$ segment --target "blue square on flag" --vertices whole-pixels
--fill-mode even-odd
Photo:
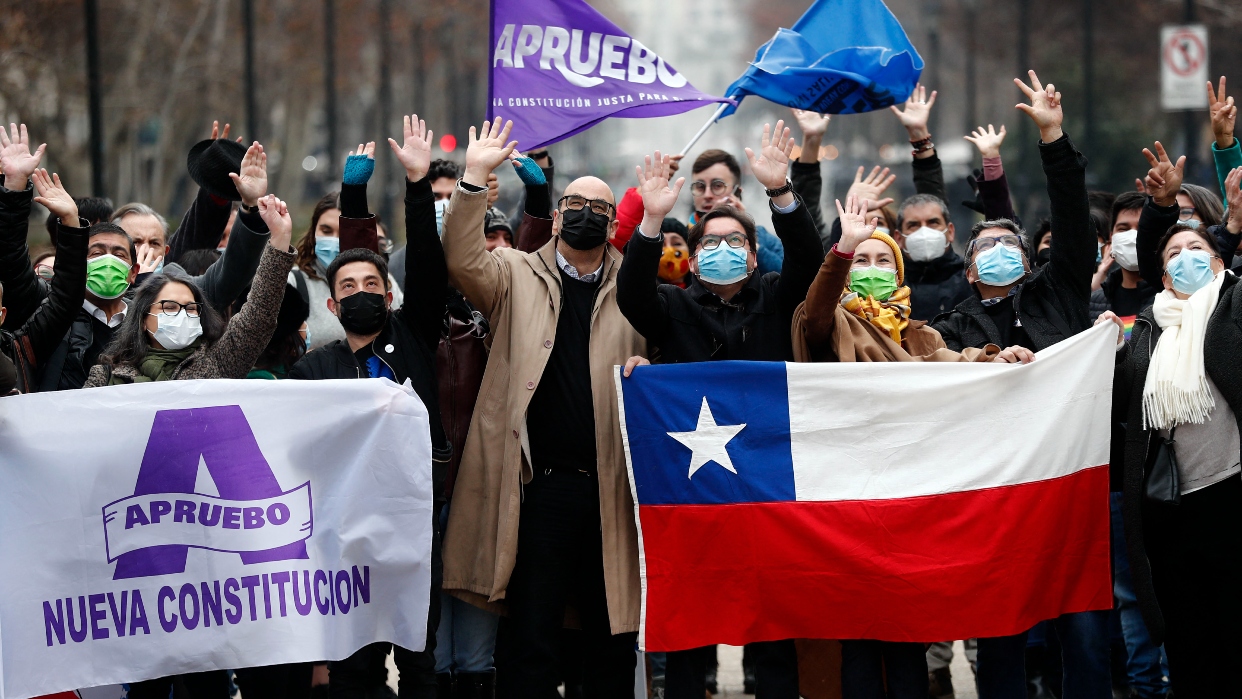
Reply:
[[[791,448],[786,363],[724,361],[637,368],[624,383],[624,418],[636,491],[640,505],[679,504],[713,504],[794,501],[795,491]]]

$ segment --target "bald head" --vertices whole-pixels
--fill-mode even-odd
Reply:
[[[613,237],[619,224],[616,218],[616,200],[610,187],[602,180],[596,177],[588,176],[574,180],[566,188],[562,199],[553,211],[553,234],[563,237],[558,243],[558,250],[566,246],[562,252],[576,253],[570,249],[587,250],[601,248],[606,240]],[[579,197],[587,202],[575,201],[573,205],[578,208],[571,211],[564,197]],[[574,222],[574,228],[562,236],[567,214]],[[565,236],[573,240],[572,244],[565,242]],[[608,202],[606,207],[597,202]]]
[[[616,201],[611,189],[603,180],[592,176],[586,176],[577,179],[570,183],[564,191],[564,196],[577,195],[589,199],[602,199],[615,205]]]

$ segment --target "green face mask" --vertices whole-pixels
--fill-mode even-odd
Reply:
[[[126,262],[113,255],[108,254],[88,260],[87,267],[87,289],[100,299],[115,299],[124,294],[129,287],[128,276],[131,268]]]
[[[852,268],[849,273],[848,289],[852,292],[857,293],[863,297],[872,297],[878,301],[885,301],[897,290],[896,271],[870,266],[868,267]]]

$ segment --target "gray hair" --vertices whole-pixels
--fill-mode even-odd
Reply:
[[[119,224],[123,218],[129,215],[145,215],[155,217],[161,226],[166,237],[169,235],[169,228],[168,223],[165,217],[146,204],[138,202],[132,202],[123,205],[114,211],[110,221]]]
[[[1032,250],[1038,242],[1029,240],[1023,228],[1013,220],[1006,218],[1000,218],[976,222],[971,228],[967,251],[969,257],[970,246],[979,236],[983,230],[997,228],[1005,229],[1018,236],[1023,242],[1023,252],[1029,261],[1032,257]]]
[[[927,194],[917,194],[905,199],[901,204],[897,216],[897,226],[899,230],[903,227],[904,214],[905,210],[911,207],[927,204],[933,204],[939,207],[946,226],[951,222],[949,209],[945,201],[935,195]]]

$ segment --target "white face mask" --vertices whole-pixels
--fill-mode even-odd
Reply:
[[[919,262],[928,262],[937,258],[944,254],[947,245],[946,232],[924,226],[905,237],[905,249],[912,261]]]
[[[446,210],[450,200],[448,199],[443,199],[435,202],[434,204],[437,229],[438,234],[442,237],[443,233],[443,223],[444,213]]]
[[[189,317],[184,308],[175,315],[156,314],[158,328],[152,335],[156,342],[166,349],[173,350],[183,349],[194,343],[203,334],[200,317]]]
[[[1111,252],[1114,259],[1123,269],[1134,272],[1140,270],[1137,258],[1137,248],[1136,244],[1138,231],[1134,229],[1113,234],[1111,241]]]

